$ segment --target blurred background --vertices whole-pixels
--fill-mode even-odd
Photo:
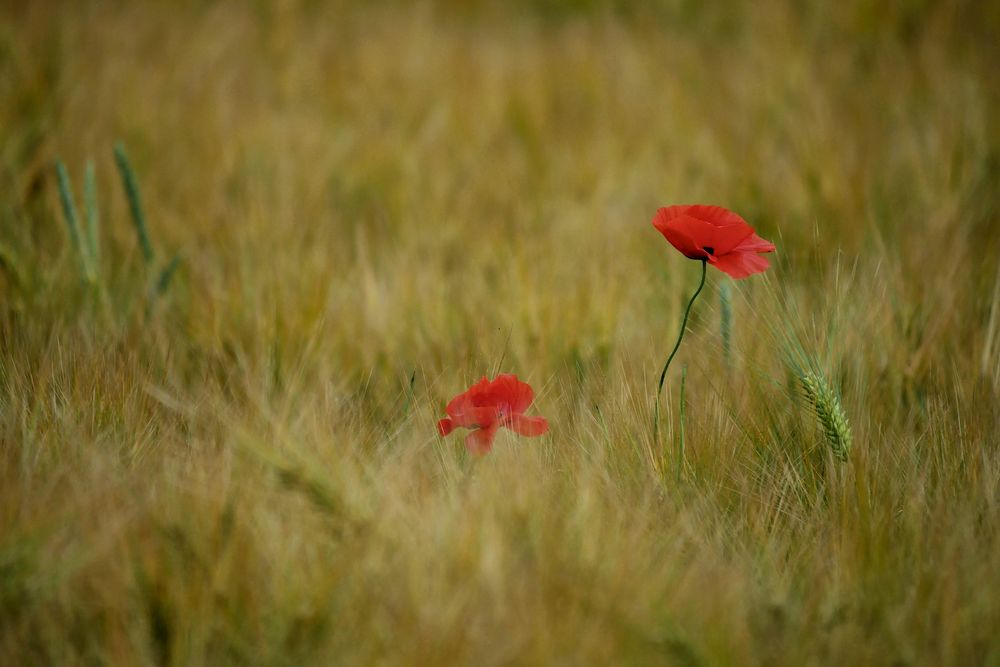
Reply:
[[[12,664],[307,664],[995,664],[1000,658],[1000,607],[988,584],[999,581],[1000,297],[1000,2],[891,0],[725,2],[580,0],[469,2],[0,0],[0,662]],[[650,431],[652,389],[699,273],[649,225],[659,205],[711,203],[734,209],[777,247],[769,273],[736,283],[713,272],[665,392],[663,439]],[[553,432],[541,440],[502,439],[488,459],[468,458],[458,437],[440,441],[433,427],[448,398],[495,371],[515,372],[532,384]],[[831,458],[788,356],[790,347],[828,382],[853,428],[855,449],[844,465]]]

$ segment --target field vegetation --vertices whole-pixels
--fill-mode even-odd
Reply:
[[[493,665],[1000,665],[1000,7],[993,1],[720,2],[403,2],[0,1],[0,665],[442,664]],[[649,223],[659,205],[713,203],[736,210],[778,248],[767,273],[737,282],[712,269],[666,381],[656,429],[652,396],[701,268],[669,246]],[[503,371],[531,383],[550,433],[530,440],[502,430],[490,454],[478,458],[435,430],[448,400],[480,378]]]

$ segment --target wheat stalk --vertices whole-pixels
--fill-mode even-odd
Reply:
[[[852,444],[852,436],[847,416],[839,396],[833,389],[821,373],[810,371],[799,371],[799,379],[806,398],[812,406],[834,455],[841,461],[846,461]]]

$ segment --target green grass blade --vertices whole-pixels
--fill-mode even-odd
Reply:
[[[99,265],[100,252],[99,245],[99,212],[97,203],[96,180],[95,168],[92,160],[88,160],[85,170],[84,183],[84,202],[87,231],[86,239],[90,262],[95,274]]]
[[[81,235],[77,212],[70,179],[64,163],[58,159],[56,166],[59,193],[65,221],[69,232],[71,243],[76,251],[84,278],[91,282],[93,278]]]
[[[174,275],[179,267],[181,262],[181,255],[175,255],[160,273],[156,285],[156,295],[161,296],[168,288]]]
[[[732,303],[731,286],[728,281],[723,281],[720,286],[719,292],[720,308],[720,325],[724,356],[727,367],[731,367],[731,361],[732,349],[731,345],[732,331]]]
[[[71,241],[78,250],[81,246],[78,219],[73,196],[71,183],[64,163],[58,159],[56,166],[60,199],[65,219],[70,235]]]
[[[132,219],[144,260],[147,264],[151,264],[155,257],[146,222],[136,177],[125,152],[123,145],[119,141],[114,148],[114,155],[128,200]]]

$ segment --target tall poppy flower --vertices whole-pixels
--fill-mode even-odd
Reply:
[[[682,205],[660,208],[651,223],[673,246],[688,258],[702,260],[726,273],[735,279],[741,279],[766,270],[770,262],[760,254],[775,252],[775,245],[759,237],[754,230],[741,216],[723,207],[704,205]]]
[[[705,285],[707,264],[711,264],[737,280],[766,270],[770,262],[760,254],[775,251],[775,245],[757,235],[754,230],[741,216],[723,207],[707,205],[678,205],[659,208],[652,221],[653,226],[678,250],[688,258],[701,260],[702,272],[700,284],[687,304],[678,338],[664,366],[660,376],[657,397],[662,389],[668,368],[682,341],[691,307]]]
[[[520,381],[514,374],[501,374],[491,381],[484,377],[466,391],[453,398],[446,407],[448,418],[439,420],[437,427],[441,436],[447,436],[456,428],[469,428],[474,430],[465,438],[466,449],[475,454],[486,454],[491,450],[494,437],[501,426],[524,436],[538,436],[548,432],[548,421],[541,417],[531,417],[524,414],[533,402],[534,393],[529,384]]]

